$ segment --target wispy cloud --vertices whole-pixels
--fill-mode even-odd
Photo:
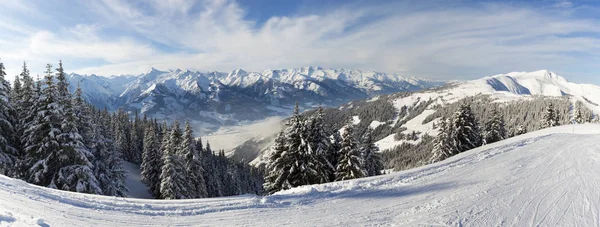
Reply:
[[[163,1],[127,1],[105,0],[89,1],[68,10],[85,12],[86,18],[56,30],[49,30],[42,24],[31,24],[25,20],[12,23],[11,34],[15,39],[0,37],[0,48],[3,61],[16,72],[19,62],[26,60],[43,66],[42,62],[62,60],[73,63],[71,69],[76,72],[108,75],[146,72],[150,67],[167,68],[186,68],[204,70],[230,70],[234,68],[245,68],[250,70],[317,65],[329,67],[346,67],[400,73],[437,79],[464,79],[504,72],[547,68],[575,76],[582,80],[600,68],[596,63],[600,56],[600,20],[592,17],[578,17],[564,11],[559,7],[575,8],[573,3],[564,1],[548,3],[548,7],[494,3],[472,5],[454,4],[443,7],[424,7],[414,2],[395,2],[376,5],[343,5],[307,13],[284,16],[273,16],[261,23],[245,18],[249,9],[233,1],[224,0],[202,1],[175,0]],[[0,29],[8,27],[7,23],[0,22]]]

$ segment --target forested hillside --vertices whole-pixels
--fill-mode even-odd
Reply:
[[[0,174],[24,180],[33,184],[67,191],[114,196],[126,196],[128,191],[124,183],[125,173],[121,163],[125,160],[142,166],[142,179],[149,187],[151,192],[156,198],[173,199],[212,197],[251,193],[262,194],[262,172],[245,164],[235,162],[225,157],[223,151],[213,152],[208,143],[204,146],[200,139],[192,137],[193,131],[187,121],[183,132],[177,120],[172,126],[145,116],[130,118],[130,114],[121,110],[110,114],[107,109],[101,110],[96,108],[83,99],[81,87],[77,86],[74,94],[70,93],[62,62],[55,69],[48,63],[43,79],[34,80],[25,64],[12,86],[5,80],[5,68],[0,62]]]

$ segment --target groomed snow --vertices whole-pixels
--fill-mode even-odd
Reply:
[[[420,226],[600,226],[600,134],[600,125],[578,125],[559,127],[530,133],[466,152],[439,163],[382,176],[326,184],[301,187],[264,197],[250,195],[224,198],[170,201],[118,198],[88,195],[53,190],[30,185],[21,181],[0,176],[0,225],[31,226],[39,224],[54,226],[136,226],[147,225],[164,226],[168,225],[235,226],[245,225],[256,226],[353,226],[376,225]]]

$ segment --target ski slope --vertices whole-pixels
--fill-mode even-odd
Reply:
[[[558,127],[530,133],[466,152],[439,163],[383,176],[318,185],[301,187],[264,197],[250,195],[224,198],[170,201],[118,198],[88,195],[52,190],[30,185],[21,181],[0,176],[0,225],[27,226],[139,226],[143,225],[246,226],[346,226],[379,225],[410,226],[600,226],[600,149],[600,125],[583,125]]]

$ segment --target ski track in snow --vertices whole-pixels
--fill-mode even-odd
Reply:
[[[299,187],[265,197],[249,195],[231,197],[175,201],[122,198],[88,195],[59,191],[30,185],[24,182],[0,176],[0,225],[28,226],[37,225],[62,226],[139,226],[143,225],[246,226],[353,226],[360,225],[427,226],[600,226],[600,161],[600,125],[579,125],[553,128],[527,134],[485,146],[460,154],[442,162],[382,176],[317,185]]]

